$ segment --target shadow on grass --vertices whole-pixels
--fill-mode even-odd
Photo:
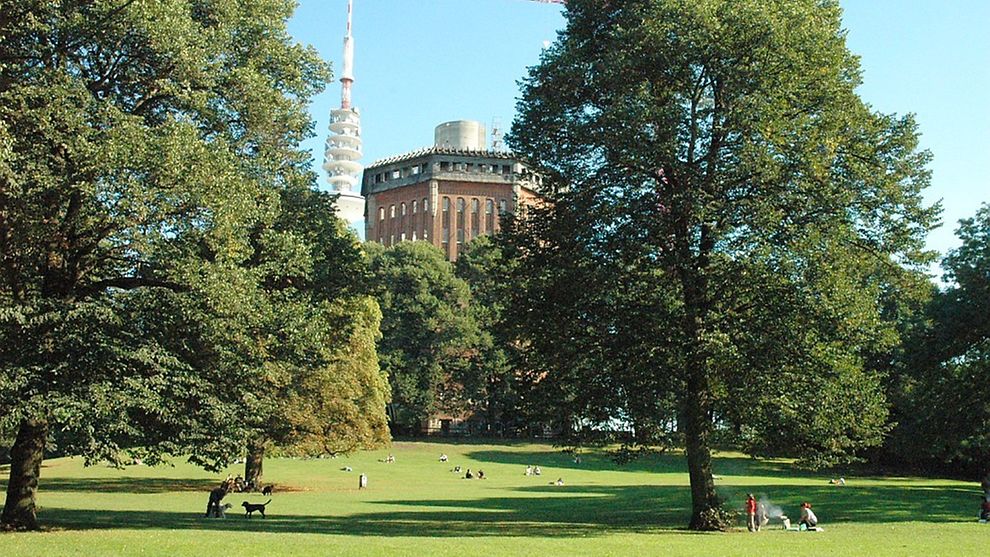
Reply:
[[[226,520],[204,519],[200,513],[179,513],[156,511],[108,511],[56,508],[45,508],[40,517],[47,526],[58,529],[161,529],[251,531],[397,537],[538,537],[561,538],[598,536],[616,532],[688,532],[681,530],[688,522],[690,505],[689,488],[673,486],[546,486],[519,487],[512,496],[471,499],[401,500],[381,500],[370,503],[404,507],[409,510],[361,513],[346,516],[280,515],[277,507],[270,507],[268,519],[245,519],[235,506]],[[798,504],[804,500],[812,501],[824,525],[852,521],[865,523],[928,522],[966,522],[972,520],[976,498],[973,491],[964,489],[915,487],[810,488],[806,486],[768,485],[759,490],[793,517],[798,517]],[[729,506],[743,501],[734,497]]]
[[[625,464],[618,464],[606,453],[599,451],[580,453],[581,463],[575,462],[574,457],[561,451],[510,451],[488,450],[467,452],[465,456],[481,462],[516,465],[523,467],[529,465],[591,471],[608,471],[674,473],[687,474],[686,460],[681,452],[645,455]],[[821,474],[795,469],[794,464],[781,460],[768,460],[734,456],[717,456],[712,460],[716,475],[776,476],[783,475],[800,478],[825,477]]]
[[[219,486],[219,481],[206,479],[125,477],[111,478],[46,478],[42,477],[39,486],[41,490],[48,491],[79,492],[152,494],[157,493],[200,491],[207,492]]]

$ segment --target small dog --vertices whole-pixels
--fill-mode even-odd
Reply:
[[[217,509],[217,513],[216,518],[226,519],[226,511],[233,507],[230,503],[225,503]]]
[[[262,504],[253,504],[246,501],[243,502],[242,505],[245,509],[246,513],[246,517],[250,518],[255,510],[261,514],[262,518],[266,518],[265,511],[266,505],[270,503],[272,499],[269,499],[266,503]]]
[[[261,491],[264,496],[269,496],[273,493],[274,487],[275,486],[270,484],[263,487]]]

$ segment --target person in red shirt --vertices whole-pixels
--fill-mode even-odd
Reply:
[[[757,503],[753,495],[754,494],[748,494],[745,505],[745,509],[747,514],[748,520],[747,526],[749,531],[759,531],[760,525],[756,519]]]

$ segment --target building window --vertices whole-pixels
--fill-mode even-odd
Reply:
[[[511,174],[511,167],[508,165],[502,165],[502,174],[505,175]]]
[[[480,203],[478,199],[474,198],[471,202],[471,238],[478,236],[480,231],[480,214],[479,216]]]
[[[440,170],[443,171],[450,171],[451,169],[451,163],[448,161],[441,161],[440,164]]]
[[[490,233],[494,231],[494,203],[492,199],[486,200],[485,219],[485,228],[486,232]]]
[[[391,236],[390,234],[389,246],[391,246],[395,244],[395,237],[393,233]]]
[[[450,228],[450,201],[449,197],[443,197],[442,204],[442,233],[441,240],[444,245],[449,244]],[[449,258],[449,249],[448,247],[447,252]]]
[[[379,219],[380,221],[384,221],[385,219],[385,209],[384,207],[380,207],[379,210]]]
[[[507,211],[507,202],[504,198],[499,201],[499,213],[503,213]]]
[[[428,205],[427,198],[423,198],[422,203],[422,208],[424,213],[428,212]]]
[[[418,231],[414,230],[412,232],[412,241],[416,241],[417,239],[417,232]]]
[[[400,178],[401,174],[399,169],[396,169],[391,172],[391,179],[396,179]]]
[[[395,218],[396,215],[395,210],[395,205],[391,205],[389,211],[389,218]]]
[[[400,214],[403,216],[407,215],[406,214],[406,206],[405,202],[402,202],[400,205]]]
[[[457,217],[456,226],[458,237],[458,243],[463,243],[463,232],[465,228],[465,208],[466,206],[464,198],[457,198]]]
[[[400,241],[404,241],[406,240],[406,236],[405,232],[402,232],[400,235]]]

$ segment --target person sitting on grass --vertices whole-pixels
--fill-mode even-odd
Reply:
[[[477,478],[480,479],[485,479],[485,476],[483,471],[479,469],[477,473]]]
[[[801,510],[800,525],[805,528],[803,529],[812,530],[817,527],[818,521],[817,517],[811,509],[811,504],[808,502],[803,502],[801,506]]]
[[[470,469],[467,469],[465,474],[464,479],[473,479],[474,477]]]

